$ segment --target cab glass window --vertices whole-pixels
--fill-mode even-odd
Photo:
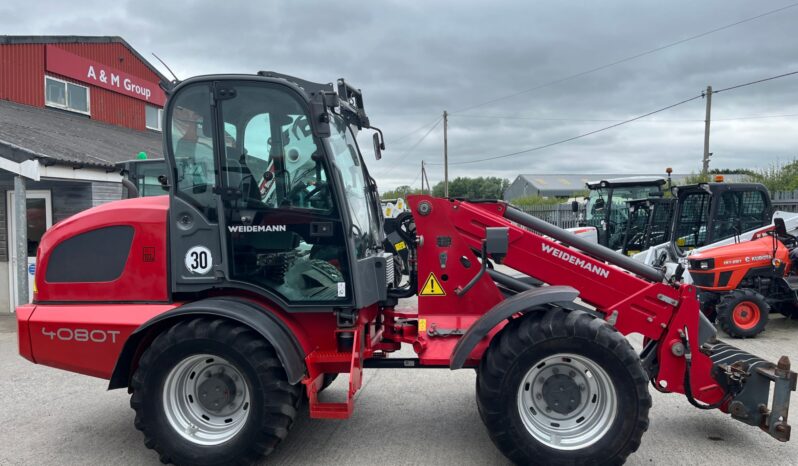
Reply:
[[[329,140],[335,167],[342,180],[348,211],[352,221],[353,234],[355,238],[356,254],[358,258],[366,257],[367,251],[376,249],[377,241],[375,234],[378,230],[377,220],[369,202],[370,192],[363,164],[359,154],[357,144],[351,130],[341,117],[333,116],[333,130]]]
[[[675,241],[678,246],[689,249],[705,245],[707,233],[707,221],[709,210],[710,193],[703,191],[686,194],[681,200],[682,206],[679,213],[678,224],[674,236]]]
[[[213,130],[210,101],[210,89],[205,85],[196,85],[179,93],[173,106],[170,133],[171,146],[175,162],[175,183],[176,195],[188,201],[204,214],[211,221],[216,221],[217,215],[213,189],[215,185],[215,172]]]
[[[224,131],[224,151],[220,177],[224,186],[225,223],[231,260],[231,278],[269,290],[291,304],[346,303],[352,296],[344,231],[328,184],[327,165],[311,130],[305,110],[299,100],[282,87],[236,83],[225,85],[235,88],[234,97],[220,102]]]

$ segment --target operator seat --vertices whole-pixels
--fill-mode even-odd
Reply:
[[[227,178],[228,187],[234,187],[240,190],[242,196],[239,200],[241,207],[246,207],[253,202],[260,202],[261,198],[257,180],[246,164],[246,154],[241,154],[240,156],[236,156],[235,148],[227,148],[227,152],[226,163],[224,168]]]

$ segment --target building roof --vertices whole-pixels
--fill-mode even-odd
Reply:
[[[94,167],[111,169],[118,162],[133,159],[141,152],[146,152],[149,158],[162,158],[162,141],[160,132],[138,131],[96,121],[81,115],[54,109],[33,107],[0,100],[0,155],[8,157],[27,159],[39,159],[45,164],[49,162],[70,165],[74,167]]]
[[[120,43],[153,72],[157,75],[162,82],[168,83],[171,81],[166,77],[146,59],[135,50],[129,43],[119,36],[77,36],[73,35],[43,36],[30,36],[0,35],[0,45],[7,44],[11,45],[16,44],[52,44],[75,43]]]

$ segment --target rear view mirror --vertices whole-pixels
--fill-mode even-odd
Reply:
[[[605,202],[603,198],[597,198],[595,202],[594,203],[593,210],[595,211],[599,211],[603,210],[605,206]]]
[[[373,141],[374,151],[376,160],[380,160],[382,156],[382,152],[381,152],[384,147],[384,143],[383,145],[380,140],[380,136],[378,132],[374,132],[372,137]]]

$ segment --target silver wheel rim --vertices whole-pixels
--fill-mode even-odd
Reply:
[[[600,440],[610,428],[617,415],[618,405],[616,391],[609,376],[598,364],[587,358],[573,354],[557,354],[545,358],[535,363],[522,379],[518,392],[518,406],[520,417],[528,432],[537,440],[549,447],[560,450],[574,450],[586,448]]]
[[[171,427],[183,437],[193,443],[201,445],[218,445],[231,439],[242,429],[246,422],[250,406],[250,392],[246,382],[239,370],[225,359],[215,355],[201,354],[187,357],[172,368],[165,380],[163,391],[163,403],[165,415]]]

